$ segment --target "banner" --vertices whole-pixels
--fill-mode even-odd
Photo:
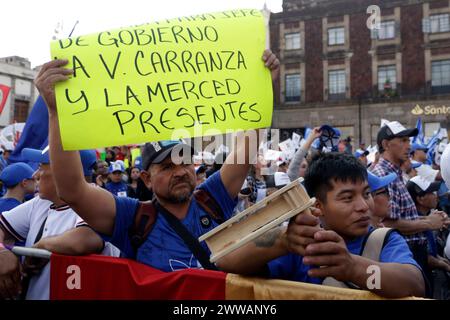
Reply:
[[[0,142],[4,147],[7,150],[14,150],[17,144],[24,129],[25,123],[14,123],[7,126],[0,131]]]
[[[282,280],[247,277],[215,271],[196,269],[188,269],[166,273],[128,259],[95,255],[85,256],[65,256],[52,254],[51,258],[50,295],[50,300],[201,300],[249,300],[253,299],[262,300],[321,300],[325,299],[340,300],[378,300],[384,298],[367,291],[341,288]],[[404,299],[416,299],[411,297]]]
[[[221,300],[225,299],[225,280],[226,274],[218,271],[207,271],[195,269],[166,273],[137,262],[127,259],[95,255],[86,257],[64,256],[52,254],[51,259],[50,294],[51,300],[151,300],[206,300],[210,299]]]
[[[27,162],[22,157],[21,153],[24,148],[43,149],[48,145],[48,112],[47,107],[42,97],[39,96],[34,105],[27,119],[21,135],[17,144],[9,158],[9,163],[22,162]],[[29,163],[33,168],[37,168],[38,164],[34,163]]]
[[[235,10],[185,17],[51,42],[52,58],[67,59],[74,73],[70,80],[56,84],[56,96],[63,146],[65,150],[86,149],[118,145],[137,144],[154,141],[218,134],[233,130],[269,127],[272,121],[273,96],[270,72],[264,65],[262,57],[266,44],[265,18],[260,10]]]
[[[11,88],[5,85],[0,84],[0,114],[1,114],[5,105]]]

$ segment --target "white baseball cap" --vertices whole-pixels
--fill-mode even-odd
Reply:
[[[416,176],[412,178],[408,182],[407,186],[411,184],[415,184],[418,188],[419,187],[421,192],[425,193],[429,193],[433,192],[438,191],[441,183],[436,181],[432,182],[420,176]],[[409,191],[412,188],[408,188]]]
[[[429,165],[424,164],[417,168],[416,167],[417,174],[423,178],[431,182],[434,182],[439,171],[434,169]]]
[[[119,161],[121,160],[115,162],[111,162],[109,169],[109,172],[112,173],[118,171],[123,172],[121,173],[125,172],[125,170],[123,164],[120,162]]]

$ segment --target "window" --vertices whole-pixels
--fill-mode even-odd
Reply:
[[[385,90],[388,89],[396,89],[396,68],[395,64],[390,66],[380,66],[378,69],[378,89],[380,92]]]
[[[287,50],[291,50],[300,49],[301,47],[300,40],[300,33],[288,33],[290,34],[285,34],[285,49]]]
[[[345,70],[336,70],[332,71],[329,71],[329,84],[328,82],[329,90],[329,94],[330,96],[335,95],[341,95],[346,93],[346,79]]]
[[[432,62],[432,93],[435,94],[446,93],[450,93],[450,60],[444,60],[440,61],[436,61]]]
[[[380,26],[380,30],[378,32],[378,38],[382,40],[385,39],[391,39],[395,38],[395,21],[384,21],[386,22],[381,22]]]
[[[450,14],[437,14],[439,15],[434,15],[430,16],[431,32],[431,33],[448,32],[450,31]]]
[[[15,100],[14,103],[14,122],[26,122],[28,116],[29,106],[29,102],[27,101],[19,100]]]
[[[301,79],[300,74],[288,74],[286,75],[285,86],[285,101],[288,102],[296,101],[300,101],[301,95]]]
[[[339,130],[341,133],[341,139],[344,139],[348,137],[354,138],[355,133],[355,129],[354,126],[336,126],[335,128]],[[354,141],[353,138],[352,141]]]
[[[437,132],[441,128],[441,124],[438,122],[431,122],[427,123],[424,123],[424,133],[425,139],[423,140],[428,140],[424,142],[427,142],[432,138]]]
[[[338,28],[334,28],[328,29],[328,45],[340,45],[345,43],[345,29],[342,27]]]

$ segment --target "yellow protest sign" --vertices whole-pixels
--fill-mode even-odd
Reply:
[[[185,17],[55,41],[51,43],[51,57],[69,60],[68,68],[74,69],[74,73],[69,80],[56,84],[56,99],[63,146],[65,150],[73,150],[140,143],[184,137],[190,137],[225,133],[229,130],[239,130],[271,126],[273,106],[273,96],[270,72],[264,65],[262,57],[266,41],[266,31],[263,13],[258,10],[234,10],[224,12]]]

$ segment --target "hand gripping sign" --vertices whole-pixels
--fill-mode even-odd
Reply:
[[[54,41],[50,44],[52,57],[69,61],[67,67],[75,70],[70,79],[56,85],[57,108],[64,150],[88,149],[107,146],[133,144],[171,139],[174,133],[179,138],[219,134],[231,131],[267,127],[271,125],[273,96],[270,72],[264,65],[262,55],[266,45],[267,32],[263,13],[258,10],[235,10],[180,18]],[[193,130],[201,124],[202,130]]]

